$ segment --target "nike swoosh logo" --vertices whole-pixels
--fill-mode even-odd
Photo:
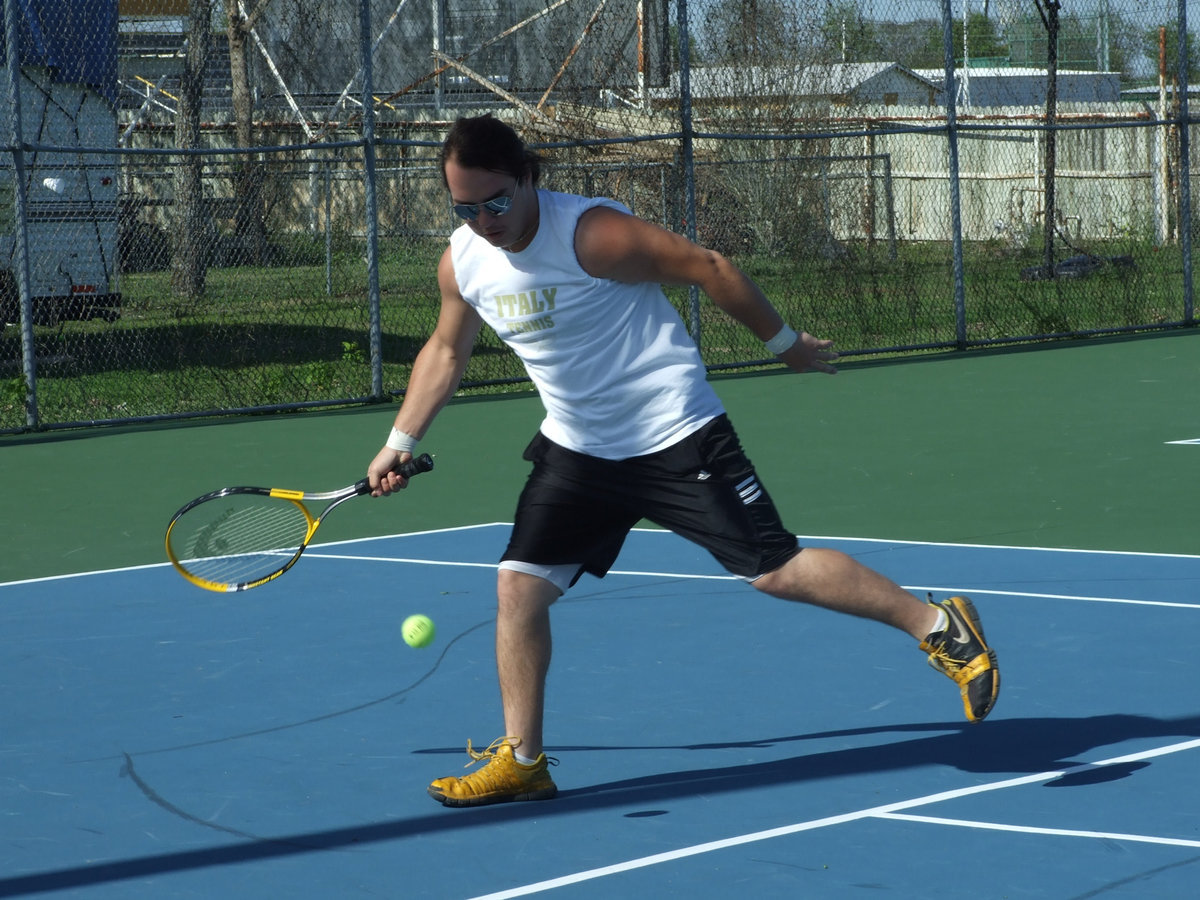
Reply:
[[[964,644],[970,642],[972,638],[971,633],[965,629],[962,623],[955,617],[951,617],[955,633],[952,638],[960,644]]]

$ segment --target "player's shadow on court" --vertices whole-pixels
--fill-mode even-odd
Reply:
[[[922,736],[882,743],[797,755],[785,759],[727,767],[680,770],[559,791],[559,797],[577,806],[609,805],[625,794],[641,803],[650,800],[666,801],[698,792],[708,794],[848,776],[894,772],[930,765],[942,765],[968,772],[1007,776],[1076,769],[1046,783],[1048,787],[1078,786],[1125,777],[1150,763],[1137,761],[1098,766],[1078,758],[1096,749],[1140,738],[1162,739],[1200,737],[1200,716],[1166,719],[1137,715],[1113,714],[1081,718],[1041,718],[1005,719],[973,725],[962,723],[909,724],[874,728],[851,729],[744,742],[726,742],[674,747],[579,747],[575,750],[637,749],[673,749],[677,751],[765,747],[824,739],[885,734],[913,734]],[[550,751],[566,752],[568,748],[554,748]]]
[[[969,772],[1006,775],[1076,769],[1046,786],[1093,783],[1115,774],[1125,777],[1145,762],[1098,767],[1072,758],[1126,740],[1200,737],[1200,715],[1173,719],[1118,714],[1083,718],[1001,719],[977,725],[957,723],[917,724],[844,730],[764,739],[680,746],[630,746],[554,747],[551,752],[645,751],[698,752],[735,748],[763,748],[835,738],[889,734],[920,736],[864,747],[838,749],[737,766],[693,768],[562,790],[555,801],[498,805],[469,810],[438,810],[404,819],[384,821],[126,859],[113,860],[0,879],[0,897],[89,886],[168,873],[325,851],[442,832],[464,831],[589,810],[668,802],[692,796],[822,780],[843,775],[879,774],[938,764]],[[582,766],[572,769],[572,778],[583,780],[587,772]]]

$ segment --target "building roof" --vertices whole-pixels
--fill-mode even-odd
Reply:
[[[966,69],[956,68],[953,72],[957,78],[965,71],[970,79],[982,78],[999,79],[1011,78],[1046,77],[1048,69],[1044,68],[1015,66],[1009,67],[979,67],[971,66]],[[1091,77],[1111,77],[1120,73],[1091,70],[1057,69],[1057,78],[1086,76]],[[941,87],[945,78],[945,68],[922,68],[914,70],[915,73]]]
[[[924,87],[936,90],[939,84],[895,62],[873,62],[799,66],[730,66],[696,67],[691,70],[690,81],[693,98],[702,99],[755,96],[839,96],[851,94],[859,90],[872,80],[886,73],[897,72]],[[670,86],[655,92],[660,97],[679,96],[679,73],[672,73]]]

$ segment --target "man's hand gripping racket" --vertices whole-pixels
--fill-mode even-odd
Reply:
[[[371,493],[369,479],[365,478],[339,491],[311,493],[295,490],[254,487],[230,487],[208,493],[189,502],[173,516],[166,530],[166,553],[175,569],[195,586],[218,592],[232,592],[258,587],[280,576],[297,562],[326,516],[344,501]],[[433,458],[427,453],[401,464],[396,471],[406,479],[433,469]],[[304,503],[327,503],[320,515],[314,516]]]

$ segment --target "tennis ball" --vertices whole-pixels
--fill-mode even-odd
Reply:
[[[405,619],[402,625],[401,630],[404,641],[410,646],[416,648],[422,648],[428,646],[435,639],[436,629],[434,623],[428,616],[421,614],[414,614]]]

